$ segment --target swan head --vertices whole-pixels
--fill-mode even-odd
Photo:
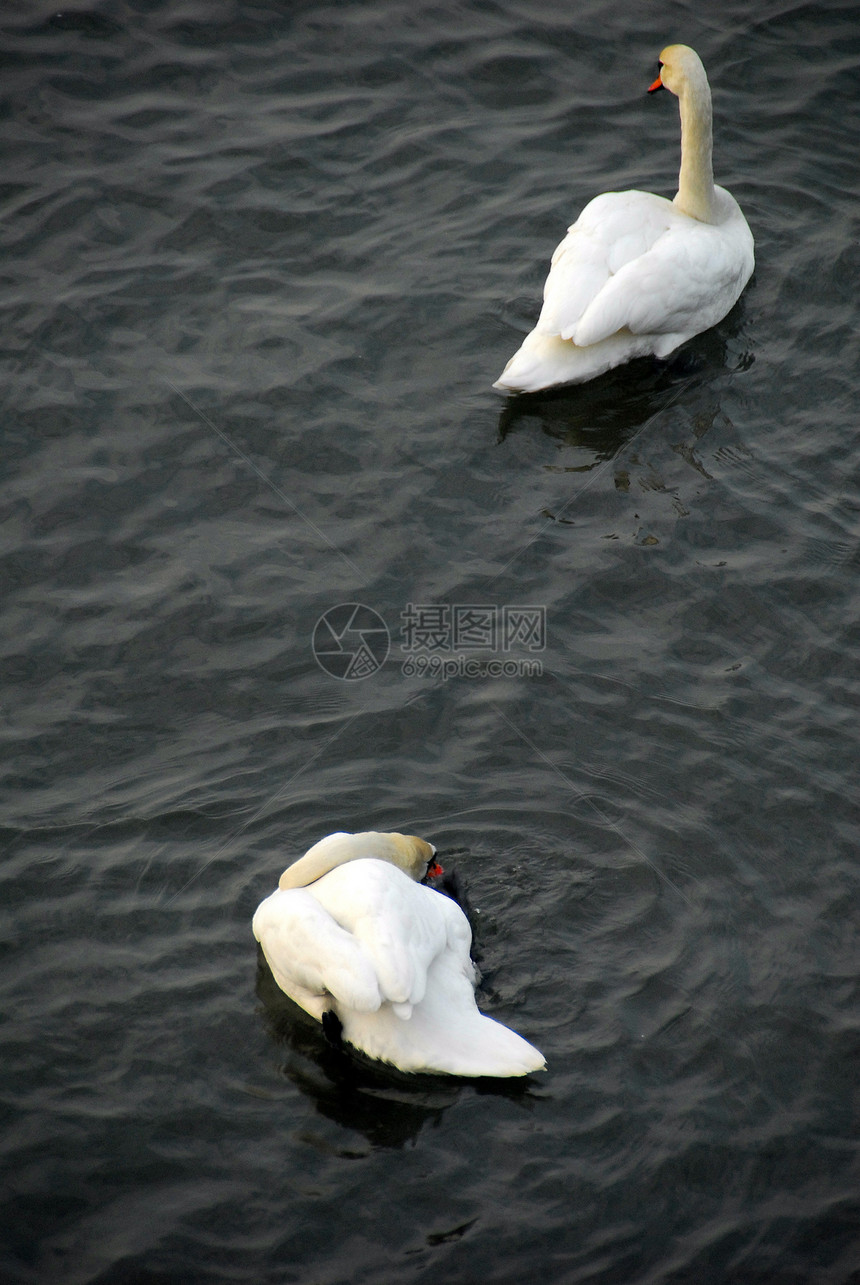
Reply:
[[[429,873],[434,876],[443,872],[435,861],[436,851],[434,845],[418,837],[394,832],[371,832],[354,833],[338,832],[328,836],[311,847],[306,854],[286,869],[279,879],[279,888],[285,889],[305,887],[341,865],[360,858],[372,858],[385,861],[398,867],[418,883]]]
[[[659,56],[660,71],[658,76],[647,92],[652,93],[664,87],[678,97],[682,97],[689,87],[707,86],[707,78],[702,62],[694,50],[687,45],[675,44],[664,48]]]
[[[376,839],[385,841],[373,855],[394,863],[418,883],[429,874],[443,873],[435,860],[436,850],[434,845],[416,836],[392,832],[385,834],[378,834]]]

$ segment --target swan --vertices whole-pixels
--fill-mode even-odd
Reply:
[[[744,215],[731,194],[713,182],[711,93],[704,67],[694,49],[676,43],[661,51],[659,75],[647,92],[666,88],[679,98],[681,127],[681,161],[678,190],[673,200],[638,190],[605,193],[590,201],[555,251],[544,289],[544,303],[537,323],[493,386],[504,391],[533,392],[560,384],[581,383],[635,357],[653,355],[662,359],[695,335],[715,325],[735,304],[754,269],[754,241]]]
[[[279,988],[318,1022],[363,1053],[407,1072],[428,1072],[467,1076],[517,1077],[545,1068],[544,1055],[513,1031],[479,1012],[474,998],[477,971],[470,957],[471,931],[466,915],[452,899],[418,881],[441,873],[432,843],[399,833],[336,833],[319,841],[281,875],[278,888],[259,905],[252,928]]]

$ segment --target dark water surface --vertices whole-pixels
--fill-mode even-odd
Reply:
[[[855,4],[681,4],[476,0],[309,3],[131,0],[60,10],[36,2],[5,6],[0,21],[2,140],[2,787],[0,1096],[4,1105],[1,1279],[29,1284],[572,1282],[837,1283],[860,1280],[858,849],[860,842],[860,459],[857,303],[860,262],[860,18]],[[483,1006],[545,1050],[550,1072],[518,1087],[410,1079],[343,1065],[258,976],[250,916],[288,861],[334,828],[414,830],[452,855],[477,908]],[[660,48],[679,39],[699,49],[714,84],[717,178],[737,195],[757,238],[757,274],[733,314],[664,363],[640,362],[579,389],[506,402],[489,387],[535,318],[550,251],[591,195],[627,185],[673,194],[678,154],[677,104],[645,95]],[[316,664],[310,640],[323,613],[353,602],[379,613],[391,638],[387,662],[365,679],[336,680]],[[438,626],[435,651],[405,652],[415,628]]]

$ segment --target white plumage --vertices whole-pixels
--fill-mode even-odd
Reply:
[[[734,197],[713,182],[711,92],[698,54],[685,45],[673,45],[661,52],[661,72],[651,89],[667,88],[680,99],[682,157],[678,192],[673,201],[642,191],[609,192],[592,199],[555,251],[544,291],[544,304],[537,323],[494,386],[507,391],[532,392],[559,384],[583,382],[637,356],[652,355],[663,358],[696,334],[716,324],[736,302],[754,269],[754,242],[747,223]]]
[[[470,957],[471,929],[464,913],[450,898],[418,882],[434,862],[435,848],[414,836],[368,832],[354,835],[339,833],[324,838],[282,875],[279,888],[261,903],[253,919],[253,930],[279,987],[318,1022],[328,1010],[334,1012],[342,1025],[342,1038],[369,1056],[410,1072],[426,1071],[468,1076],[521,1076],[545,1067],[543,1055],[513,1031],[479,1012],[475,1001],[476,969]]]

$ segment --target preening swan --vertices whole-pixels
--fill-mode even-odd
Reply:
[[[415,836],[372,832],[353,834],[338,832],[320,841],[281,875],[278,888],[259,905],[252,928],[280,989],[319,1022],[333,1012],[341,1024],[343,1039],[364,1053],[404,1071],[502,1077],[521,1076],[545,1067],[543,1054],[510,1029],[479,1012],[475,1001],[476,969],[470,957],[471,929],[464,913],[450,898],[417,881],[440,872],[432,845]]]
[[[681,162],[678,191],[673,201],[642,191],[608,192],[589,202],[553,255],[540,318],[493,387],[508,391],[533,392],[559,384],[584,382],[632,358],[648,355],[664,358],[690,338],[716,324],[735,304],[754,269],[754,238],[734,197],[713,182],[711,94],[706,74],[698,55],[686,45],[671,45],[660,54],[660,73],[648,93],[665,87],[679,98],[681,126]]]

